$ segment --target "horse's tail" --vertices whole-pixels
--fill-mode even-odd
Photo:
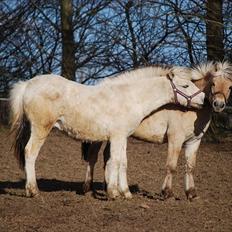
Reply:
[[[15,131],[15,143],[13,144],[14,150],[14,154],[17,159],[19,163],[19,166],[23,169],[25,165],[25,147],[27,143],[29,140],[31,133],[31,125],[25,113],[23,105],[23,99],[25,91],[27,84],[27,82],[19,82],[14,85],[10,93],[10,97],[11,119],[11,132]]]
[[[81,145],[82,159],[86,161],[87,163],[88,159],[89,149],[91,145],[91,143],[86,142],[82,142]]]

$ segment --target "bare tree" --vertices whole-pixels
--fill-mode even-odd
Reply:
[[[223,32],[223,16],[222,14],[223,0],[207,0],[206,3],[207,14],[206,17],[206,37],[207,55],[209,60],[223,60],[225,55],[224,52],[224,46],[223,41],[224,37]]]
[[[1,29],[0,42],[0,52],[1,72],[9,74],[7,79],[10,86],[14,79],[25,79],[32,78],[35,74],[53,72],[83,83],[88,83],[125,70],[155,63],[166,63],[186,66],[205,61],[207,56],[206,37],[206,22],[215,22],[214,18],[205,20],[207,10],[205,0],[167,0],[163,1],[153,0],[121,0],[110,1],[80,0],[22,0],[13,4],[11,0],[2,0],[0,9]],[[225,25],[223,38],[225,43],[225,57],[232,57],[231,48],[232,35],[231,24],[231,1],[223,0],[223,16]]]
[[[72,19],[73,21],[73,11],[72,0],[60,0],[61,10],[60,8],[61,14],[61,24],[62,44],[62,64],[61,75],[71,80],[75,80],[75,73],[76,69],[75,64],[75,50],[74,33]]]

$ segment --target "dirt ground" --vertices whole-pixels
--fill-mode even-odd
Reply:
[[[177,173],[174,179],[173,189],[177,199],[162,201],[158,195],[165,175],[165,164],[167,145],[158,145],[146,143],[129,138],[128,149],[128,179],[133,196],[133,200],[118,199],[114,201],[107,201],[102,188],[103,173],[102,154],[96,168],[95,182],[96,194],[82,195],[82,184],[85,174],[85,163],[81,160],[80,143],[56,131],[52,132],[40,152],[36,165],[37,177],[40,194],[37,198],[26,198],[24,191],[24,174],[19,168],[10,148],[13,140],[12,136],[7,137],[8,130],[1,127],[0,132],[0,227],[0,232],[8,232],[15,231],[20,232],[53,231],[57,232],[76,231],[172,231],[211,231],[232,231],[232,152],[231,147],[232,139],[220,144],[201,144],[197,160],[197,167],[195,171],[195,182],[199,199],[193,202],[187,202],[183,189],[184,159],[183,154],[179,160]]]

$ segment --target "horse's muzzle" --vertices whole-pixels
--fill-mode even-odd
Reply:
[[[226,105],[224,100],[214,100],[212,104],[212,106],[215,112],[222,112],[224,109]]]

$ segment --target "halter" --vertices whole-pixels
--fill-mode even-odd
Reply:
[[[183,97],[187,100],[187,108],[190,108],[191,100],[196,96],[202,92],[203,91],[199,90],[195,93],[189,96],[184,93],[177,88],[173,81],[170,77],[168,73],[167,75],[168,80],[169,79],[173,90],[174,96],[175,104],[180,105],[181,105],[179,101],[178,102],[177,94],[181,95]]]

